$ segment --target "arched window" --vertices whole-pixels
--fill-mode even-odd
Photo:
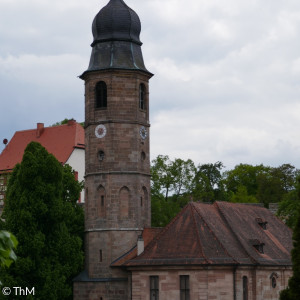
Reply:
[[[247,276],[243,276],[243,300],[248,300],[248,280]]]
[[[103,81],[101,81],[97,83],[95,89],[96,107],[97,108],[106,108],[107,106],[107,87],[105,82]]]
[[[271,281],[271,284],[272,288],[276,288],[277,284],[277,278],[279,277],[277,273],[275,272],[273,272],[270,277]]]
[[[149,213],[149,201],[148,192],[145,186],[143,186],[141,192],[140,196],[141,202],[140,200],[141,208],[141,220],[143,228],[145,225],[146,227],[149,226],[148,222],[150,217],[148,213]]]
[[[147,207],[148,203],[148,193],[146,187],[143,187],[142,190],[142,197],[144,201],[143,200],[143,204]]]
[[[124,187],[121,188],[119,194],[119,203],[120,215],[122,218],[126,217],[124,218],[128,217],[129,213],[129,206],[130,192],[128,188],[124,186]]]
[[[143,110],[147,109],[146,108],[146,89],[144,84],[140,84],[139,91],[139,108]]]
[[[97,190],[98,194],[97,209],[97,213],[98,217],[105,217],[106,213],[106,208],[105,210],[106,205],[105,200],[106,202],[106,195],[105,188],[101,185],[100,185]]]

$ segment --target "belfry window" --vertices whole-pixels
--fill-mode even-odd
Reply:
[[[146,89],[144,84],[140,84],[139,91],[139,108],[143,110],[147,109],[146,108]]]
[[[105,82],[103,81],[101,81],[97,83],[95,88],[96,108],[106,108],[107,106],[107,87]]]

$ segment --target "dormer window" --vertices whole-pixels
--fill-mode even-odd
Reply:
[[[146,110],[146,89],[144,84],[140,84],[139,91],[139,108],[143,110]]]
[[[260,218],[256,218],[256,221],[261,228],[265,230],[267,230],[267,226],[268,222],[263,220]]]
[[[101,81],[97,83],[95,89],[95,96],[96,108],[107,108],[107,87],[105,82],[103,81]]]
[[[259,253],[264,254],[264,246],[265,244],[260,242],[260,241],[256,239],[254,240],[250,240],[250,241],[252,245]]]
[[[254,246],[259,253],[264,254],[264,250],[263,246],[264,248],[264,243],[260,243],[262,244],[254,245]]]

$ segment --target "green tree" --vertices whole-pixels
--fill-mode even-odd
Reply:
[[[278,167],[274,168],[268,167],[266,172],[258,174],[257,179],[258,186],[257,195],[257,199],[266,206],[270,203],[276,203],[284,200],[291,195],[288,194],[295,192],[295,186],[297,181],[297,177],[300,171],[293,166],[289,164],[284,164]]]
[[[284,164],[276,168],[274,168],[262,165],[258,165],[254,166],[246,164],[241,164],[236,166],[233,170],[226,171],[224,174],[224,183],[229,196],[229,201],[235,201],[238,190],[241,198],[241,191],[246,197],[251,196],[252,201],[254,196],[260,203],[262,203],[267,206],[271,203],[276,203],[284,200],[287,195],[295,189],[296,179],[300,171],[290,164]],[[233,196],[235,200],[232,199]]]
[[[263,173],[268,172],[269,168],[262,165],[253,166],[248,164],[238,164],[235,168],[224,173],[224,184],[226,185],[226,189],[234,194],[237,193],[238,189],[241,189],[241,185],[245,187],[247,191],[247,194],[256,197],[258,187],[257,176]]]
[[[12,234],[11,233],[1,229],[0,234],[0,266],[3,267],[8,267],[17,259],[16,255],[14,251],[16,248],[18,244],[16,237]]]
[[[83,212],[76,204],[81,186],[75,179],[69,166],[64,167],[38,143],[31,142],[25,150],[22,162],[15,167],[8,185],[6,203],[3,215],[6,221],[2,224],[3,228],[10,231],[15,235],[19,242],[16,252],[18,259],[10,268],[1,274],[2,283],[6,286],[35,287],[36,299],[72,299],[72,279],[81,269],[83,265],[82,237],[83,227]],[[26,297],[31,300],[31,295]]]
[[[298,219],[295,228],[294,227],[293,240],[294,240],[293,245],[294,246],[291,254],[292,256],[293,270],[293,274],[291,278],[289,279],[288,286],[286,289],[281,292],[280,296],[280,300],[299,300],[300,298],[300,212],[299,210]]]
[[[156,159],[152,161],[151,172],[151,187],[154,195],[160,194],[164,195],[166,201],[170,195],[176,196],[177,197],[185,193],[191,192],[193,185],[193,181],[195,174],[196,169],[193,161],[189,159],[185,161],[177,158],[172,162],[168,156],[159,155]]]
[[[224,188],[222,170],[224,166],[222,162],[217,162],[213,164],[206,164],[198,165],[196,173],[194,179],[194,184],[193,197],[195,201],[210,202],[218,200],[222,201],[227,199],[226,193]]]
[[[300,192],[300,175],[297,180],[297,183],[294,189],[290,191],[285,195],[284,195],[283,199],[279,204],[277,215],[279,217],[291,228],[295,228],[299,216],[300,208],[300,197],[298,196]]]
[[[247,190],[245,186],[241,185],[242,186],[239,186],[236,192],[237,193],[232,193],[230,196],[230,202],[237,203],[256,203],[259,201],[253,196],[248,194]]]
[[[70,119],[66,118],[65,119],[59,122],[57,122],[51,125],[52,127],[54,126],[58,126],[62,125],[67,124],[69,120],[75,120],[72,118]],[[80,125],[83,127],[85,126],[83,121],[82,123],[81,121]]]
[[[194,163],[190,160],[176,159],[172,161],[168,156],[159,155],[156,159],[152,161],[151,170],[151,188],[152,220],[152,226],[165,226],[174,217],[175,217],[182,207],[189,201],[193,188],[195,172],[196,169]]]

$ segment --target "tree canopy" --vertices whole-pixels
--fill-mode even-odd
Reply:
[[[14,251],[16,248],[18,244],[17,240],[15,236],[9,232],[1,229],[0,234],[0,266],[3,267],[9,267],[15,260],[16,262],[17,257]]]
[[[299,300],[300,298],[300,207],[299,207],[296,221],[293,234],[293,246],[294,246],[291,254],[292,256],[293,270],[293,274],[291,278],[289,279],[288,286],[286,289],[281,292],[280,296],[280,300]],[[300,200],[300,189],[298,184],[297,192],[298,200]]]
[[[68,121],[73,120],[75,119],[71,118],[72,119],[65,118],[64,120],[57,122],[51,125],[52,127],[56,126],[65,125],[63,124],[68,124]],[[84,126],[84,122],[81,122],[80,124],[83,128]]]
[[[272,167],[260,165],[239,164],[232,169],[224,171],[225,167],[222,162],[199,164],[197,167],[191,159],[185,160],[176,158],[172,160],[167,156],[160,155],[152,161],[151,168],[152,226],[165,226],[178,213],[180,209],[190,201],[212,202],[217,201],[226,201],[242,203],[260,203],[266,207],[271,203],[279,203],[279,209],[278,214],[290,227],[294,226],[298,215],[297,210],[300,205],[297,195],[297,180],[300,171],[290,164],[284,164],[278,167]]]
[[[8,184],[7,195],[3,216],[5,220],[1,225],[3,229],[11,231],[16,237],[19,243],[16,252],[18,259],[9,269],[1,272],[1,279],[4,286],[35,287],[35,298],[40,299],[72,299],[72,279],[83,267],[83,257],[82,240],[84,220],[83,215],[83,210],[76,204],[82,185],[76,181],[70,166],[63,166],[37,142],[31,142],[25,150],[22,162],[15,167]],[[28,300],[33,296],[27,296]]]

